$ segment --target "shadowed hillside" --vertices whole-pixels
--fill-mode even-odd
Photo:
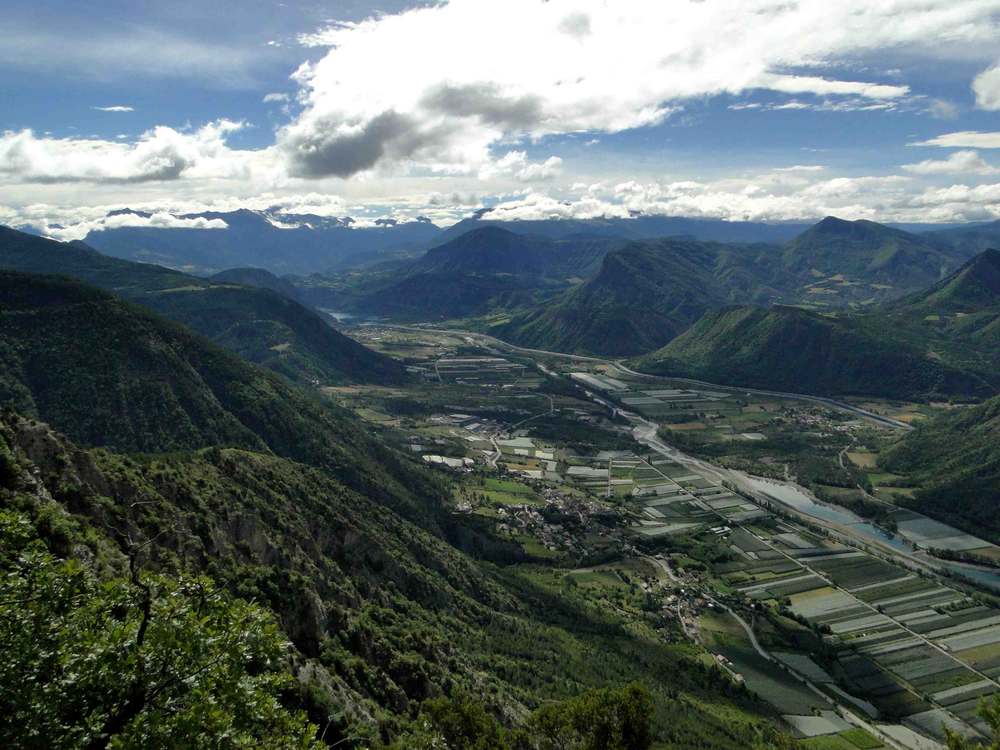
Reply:
[[[757,299],[770,297],[770,291],[763,279],[775,258],[775,250],[766,246],[724,245],[677,239],[670,239],[630,244],[607,255],[597,276],[566,294],[491,331],[500,337],[528,346],[551,350],[617,356],[634,355],[657,348],[682,332],[709,309],[730,304],[739,299]]]
[[[637,360],[636,368],[649,373],[696,378],[718,383],[822,395],[860,394],[901,398],[928,398],[947,394],[970,395],[990,395],[995,391],[984,380],[934,360],[923,352],[886,336],[876,337],[855,324],[851,317],[833,318],[796,308],[779,306],[768,309],[744,307],[709,312],[691,328],[659,350]]]
[[[188,326],[253,363],[260,364],[300,382],[331,384],[346,382],[401,382],[405,375],[399,363],[372,351],[336,331],[322,315],[270,289],[209,281],[158,266],[109,258],[80,243],[59,243],[0,227],[0,268],[33,273],[54,273],[70,276],[105,289]]]

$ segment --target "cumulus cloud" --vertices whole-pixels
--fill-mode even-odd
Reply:
[[[510,151],[500,158],[484,166],[479,173],[480,178],[487,179],[500,175],[510,175],[522,182],[530,182],[550,180],[561,174],[562,159],[553,155],[542,162],[530,162],[525,151]]]
[[[93,107],[94,110],[111,113],[126,113],[135,111],[134,107],[126,105],[112,105],[110,106],[97,106]]]
[[[1000,148],[1000,131],[962,131],[943,134],[927,140],[910,143],[911,146],[929,146],[951,148]]]
[[[161,211],[150,214],[128,211],[114,214],[87,221],[81,221],[65,226],[51,224],[44,220],[40,222],[28,224],[44,235],[62,241],[81,240],[90,233],[126,227],[139,227],[165,229],[227,229],[228,225],[224,220],[216,218],[209,219],[204,217],[183,217]]]
[[[787,94],[809,94],[821,97],[853,99],[851,107],[890,108],[910,91],[906,85],[834,78],[809,72],[849,55],[900,47],[921,47],[946,37],[949,45],[987,45],[998,33],[993,4],[985,0],[957,3],[940,0],[899,0],[893,3],[748,0],[741,2],[636,2],[623,5],[597,0],[510,0],[504,3],[454,0],[397,14],[380,16],[359,23],[339,24],[301,39],[304,44],[330,47],[324,58],[296,72],[306,110],[278,136],[294,176],[348,176],[380,165],[406,162],[437,172],[475,171],[491,162],[491,149],[504,140],[579,132],[615,132],[662,122],[691,98],[764,89]],[[511,54],[511,39],[518,39],[517,54]],[[406,61],[400,65],[386,65],[388,59]]]
[[[262,100],[263,103],[283,103],[288,102],[290,98],[287,93],[273,92],[265,95]]]
[[[972,86],[976,99],[977,106],[981,109],[995,111],[1000,110],[1000,63],[978,74],[974,80]]]
[[[934,175],[960,173],[964,174],[987,175],[1000,174],[1000,168],[994,167],[985,161],[979,153],[973,150],[962,150],[953,153],[943,160],[925,160],[918,163],[903,165],[903,169],[911,173],[923,175]]]
[[[741,180],[652,182],[629,181],[609,187],[595,185],[577,197],[562,197],[536,192],[499,202],[489,210],[489,218],[502,220],[624,218],[640,215],[673,215],[739,221],[809,221],[831,214],[853,219],[917,222],[973,221],[1000,217],[1000,184],[972,186],[954,185],[947,188],[928,188],[908,177],[899,175],[843,177],[824,179],[774,179],[766,175]]]
[[[246,173],[252,153],[230,150],[225,142],[227,136],[244,126],[240,123],[220,119],[191,133],[186,133],[161,125],[145,133],[134,144],[96,139],[38,137],[31,129],[0,134],[0,176],[24,182],[52,183],[58,182],[131,183],[176,180],[182,176],[203,177],[234,177]]]

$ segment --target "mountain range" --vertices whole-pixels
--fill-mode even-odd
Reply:
[[[209,212],[181,215],[179,219],[224,222],[225,228],[207,228],[126,226],[92,231],[83,239],[87,244],[109,255],[129,260],[154,263],[197,273],[211,273],[235,267],[259,267],[281,274],[325,271],[365,262],[409,248],[422,247],[440,235],[440,229],[426,221],[398,223],[390,220],[371,226],[354,226],[359,223],[349,218],[342,219],[268,211],[241,210],[229,212]],[[149,215],[125,209],[112,214],[130,213],[145,217]]]
[[[744,748],[752,741],[783,740],[765,719],[766,710],[717,669],[658,635],[629,631],[613,616],[462,551],[457,544],[505,555],[505,543],[463,523],[445,508],[445,483],[420,464],[388,447],[352,416],[175,324],[109,293],[65,278],[4,271],[0,275],[0,393],[6,408],[0,416],[0,494],[5,525],[15,515],[47,548],[77,557],[104,576],[120,575],[140,553],[145,571],[211,575],[228,593],[269,607],[294,646],[289,662],[297,676],[281,700],[305,709],[334,745],[367,728],[375,739],[399,734],[424,700],[453,692],[474,693],[496,712],[513,711],[512,722],[532,708],[603,684],[639,680],[651,686],[654,730],[663,740],[679,747]]]
[[[636,360],[634,366],[644,372],[697,378],[715,382],[818,394],[860,394],[898,398],[927,399],[950,395],[983,397],[995,394],[1000,385],[1000,252],[989,250],[976,256],[950,275],[929,288],[896,301],[857,312],[844,311],[821,313],[784,305],[766,308],[742,307],[709,311],[692,327],[660,349]]]
[[[132,262],[104,256],[82,243],[60,243],[0,227],[0,268],[22,272],[62,274],[98,286],[181,323],[256,364],[260,364],[300,382],[331,384],[347,382],[399,382],[406,376],[400,364],[366,348],[335,330],[328,318],[286,296],[281,280],[259,271],[253,272],[254,286],[242,285],[250,279],[246,271],[230,271],[217,280],[208,280],[151,264]],[[264,288],[266,282],[280,291]]]
[[[738,299],[768,299],[770,290],[758,280],[761,270],[772,265],[775,253],[769,246],[727,245],[680,239],[666,239],[631,243],[607,254],[596,276],[553,300],[517,315],[490,330],[494,335],[530,347],[567,352],[625,356],[654,349],[681,333],[707,309],[732,303]]]
[[[203,228],[151,226],[110,226],[89,232],[83,241],[107,254],[206,274],[235,267],[262,267],[274,273],[303,275],[334,272],[391,260],[417,257],[426,250],[477,229],[494,226],[519,234],[558,240],[584,236],[636,240],[679,237],[711,242],[784,245],[810,229],[810,223],[728,221],[638,214],[628,218],[509,220],[499,210],[481,210],[443,230],[426,219],[403,222],[392,219],[369,221],[292,212],[278,207],[254,211],[206,212],[177,215],[180,220],[225,223],[225,228]],[[927,241],[943,251],[958,248],[969,254],[999,245],[1000,222],[965,225],[891,225],[895,229]],[[150,214],[125,208],[110,212],[109,219],[125,214],[148,220]]]
[[[619,239],[588,236],[554,240],[539,236],[517,234],[498,227],[478,228],[432,248],[416,259],[373,267],[366,273],[352,273],[349,284],[340,286],[340,296],[324,296],[323,288],[310,287],[303,292],[307,298],[329,306],[410,320],[437,320],[459,318],[536,305],[595,273],[608,251],[623,244]]]
[[[653,372],[784,389],[823,393],[851,393],[905,397],[936,395],[985,396],[997,388],[998,316],[990,297],[995,253],[972,259],[962,233],[990,236],[992,224],[916,234],[871,222],[826,218],[781,244],[733,244],[678,237],[630,240],[611,235],[615,227],[629,226],[637,233],[673,225],[651,217],[553,226],[529,222],[499,223],[480,217],[441,235],[454,237],[414,256],[383,261],[332,276],[277,276],[263,269],[234,268],[204,280],[157,267],[131,265],[129,273],[146,281],[121,283],[124,266],[108,272],[106,265],[125,262],[104,258],[101,274],[79,261],[67,271],[185,323],[249,359],[305,382],[398,381],[401,371],[341,336],[293,298],[331,309],[411,321],[457,321],[514,343],[539,349],[615,357],[638,357],[637,366]],[[50,264],[1,260],[6,267],[30,271],[54,270]],[[782,352],[781,342],[795,341],[794,351]],[[535,234],[514,233],[510,228],[538,230]],[[794,372],[777,364],[796,361]],[[899,377],[877,377],[888,368]],[[90,267],[102,256],[88,254]],[[255,213],[252,221],[270,221]]]
[[[632,366],[643,372],[692,378],[719,383],[791,392],[826,395],[863,395],[927,400],[951,395],[988,396],[996,392],[1000,382],[989,383],[985,378],[933,358],[921,349],[878,332],[877,328],[857,325],[851,317],[825,315],[795,307],[775,306],[770,308],[740,307],[709,311],[685,332],[660,349],[636,360]]]

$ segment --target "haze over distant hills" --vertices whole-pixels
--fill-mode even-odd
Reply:
[[[207,212],[180,217],[225,221],[226,228],[209,229],[191,228],[121,227],[90,232],[84,239],[86,243],[109,255],[135,261],[150,262],[200,273],[211,273],[235,267],[259,267],[281,274],[326,271],[346,265],[368,262],[383,254],[423,246],[439,236],[440,230],[430,222],[418,221],[399,223],[389,220],[375,226],[356,227],[354,220],[271,212],[243,210],[229,212]]]
[[[411,261],[391,263],[349,276],[352,285],[340,288],[341,296],[327,296],[327,303],[364,312],[416,320],[451,319],[534,305],[593,274],[608,251],[623,244],[620,239],[586,236],[555,240],[539,236],[517,234],[498,227],[483,227],[471,231],[430,249],[422,256]],[[308,287],[304,292],[310,299],[324,300],[323,288]]]
[[[279,275],[339,272],[348,268],[420,256],[425,250],[477,229],[497,227],[517,234],[559,240],[588,236],[637,240],[667,237],[685,237],[710,242],[784,244],[797,238],[809,242],[808,230],[827,235],[826,243],[836,232],[832,218],[827,226],[790,222],[745,222],[638,214],[631,218],[502,220],[486,209],[443,230],[428,221],[397,222],[391,219],[361,222],[353,219],[290,213],[275,209],[253,211],[244,209],[230,212],[207,212],[179,215],[182,220],[201,219],[225,223],[226,228],[112,227],[90,232],[83,241],[105,253],[127,259],[154,263],[199,273],[211,273],[236,267],[261,267]],[[853,225],[855,236],[865,226],[872,233],[883,233],[880,241],[887,256],[868,260],[891,275],[903,256],[916,245],[929,245],[946,254],[955,250],[966,253],[999,244],[1000,223],[936,227],[932,225],[877,225],[872,222],[843,223]],[[897,252],[904,254],[894,262],[890,246],[897,231],[909,235]],[[149,215],[123,208],[110,215],[133,214],[142,218]]]
[[[742,243],[766,242],[779,243],[792,238],[809,227],[809,223],[780,223],[746,222],[653,215],[636,215],[630,218],[558,219],[538,220],[505,220],[493,217],[491,211],[480,211],[476,216],[459,221],[443,232],[446,238],[458,236],[474,229],[489,226],[501,227],[517,233],[545,236],[555,240],[580,235],[617,237],[632,240],[674,236],[684,236],[706,241]]]

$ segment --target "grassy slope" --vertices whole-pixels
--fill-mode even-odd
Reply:
[[[104,256],[79,243],[63,244],[0,227],[0,268],[31,273],[55,273],[70,276],[118,294],[192,328],[255,364],[260,364],[298,381],[330,383],[353,382],[401,382],[405,374],[399,364],[366,348],[336,331],[317,313],[274,291],[229,284],[219,284],[158,266],[132,262]]]
[[[779,306],[768,309],[741,307],[709,312],[687,331],[661,349],[636,361],[636,368],[650,373],[690,377],[721,383],[825,395],[857,394],[905,398],[918,398],[944,394],[989,395],[994,391],[982,380],[927,357],[920,349],[896,342],[893,337],[857,326],[852,318],[831,318],[796,308]]]

